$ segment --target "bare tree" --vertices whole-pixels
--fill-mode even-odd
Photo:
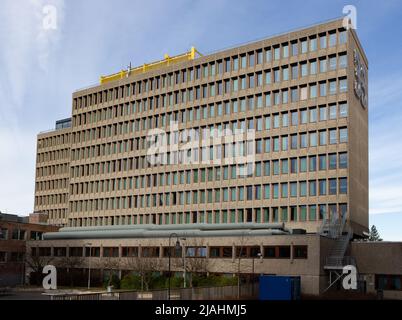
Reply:
[[[33,255],[32,251],[27,251],[25,261],[29,271],[30,271],[30,278],[33,272],[35,279],[36,285],[40,285],[41,278],[38,276],[42,274],[43,268],[47,265],[51,264],[53,260],[53,256],[41,256],[37,253]]]
[[[203,243],[203,240],[192,239],[191,241],[187,242],[183,255],[183,260],[175,259],[175,264],[182,267],[185,272],[189,274],[190,284],[189,282],[190,287],[193,287],[193,274],[208,273],[208,262],[206,258],[206,247]]]
[[[84,265],[84,261],[83,257],[79,256],[67,256],[61,258],[57,261],[57,265],[58,267],[66,269],[69,278],[70,286],[74,286],[74,279],[75,275],[74,270],[75,269],[82,267]]]
[[[121,261],[120,258],[114,257],[104,257],[102,260],[103,269],[109,271],[108,286],[110,286],[112,285],[113,275],[113,270],[120,270],[121,265]]]
[[[151,283],[154,272],[159,271],[160,269],[160,262],[158,258],[154,257],[129,257],[126,261],[126,269],[130,270],[138,274],[141,278],[141,290],[145,290],[148,291]]]

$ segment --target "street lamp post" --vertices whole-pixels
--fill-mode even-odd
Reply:
[[[169,272],[168,287],[168,300],[170,300],[171,296],[170,297],[171,289],[171,241],[172,237],[176,237],[176,243],[175,248],[178,250],[180,247],[180,242],[177,234],[176,233],[172,233],[169,237],[168,256],[168,268]]]
[[[89,248],[88,266],[88,290],[90,290],[91,282],[91,260],[92,254],[91,256],[92,243],[86,243],[85,246]]]
[[[252,261],[252,285],[251,283],[252,287],[252,295],[254,295],[254,282],[255,278],[254,280],[255,268],[255,258],[257,258],[253,256]],[[262,263],[262,259],[263,257],[261,252],[260,251],[257,255],[257,256],[260,260]]]
[[[240,252],[239,251],[238,268],[237,290],[238,300],[240,300],[240,294],[241,296],[240,287],[240,280],[241,258],[243,249],[243,245],[241,245]]]
[[[183,260],[183,287],[186,288],[186,253],[184,244],[184,242],[182,246],[183,250],[182,254]],[[187,239],[185,238],[184,238],[179,239],[183,242]]]

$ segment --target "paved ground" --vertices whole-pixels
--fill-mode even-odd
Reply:
[[[0,295],[0,300],[49,300],[49,297],[42,295],[42,292],[36,291],[20,291],[16,292],[12,292],[2,295]]]

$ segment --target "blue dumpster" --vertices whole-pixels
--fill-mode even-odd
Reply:
[[[300,300],[300,277],[284,276],[260,276],[259,300],[287,300],[285,301],[294,300]]]

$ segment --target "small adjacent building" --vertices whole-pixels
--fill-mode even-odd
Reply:
[[[0,213],[0,287],[6,287],[24,284],[24,278],[26,247],[26,242],[30,240],[41,240],[44,233],[57,231],[60,228],[53,226],[46,225],[47,218],[44,214],[36,213],[26,217],[22,217],[12,214]]]

